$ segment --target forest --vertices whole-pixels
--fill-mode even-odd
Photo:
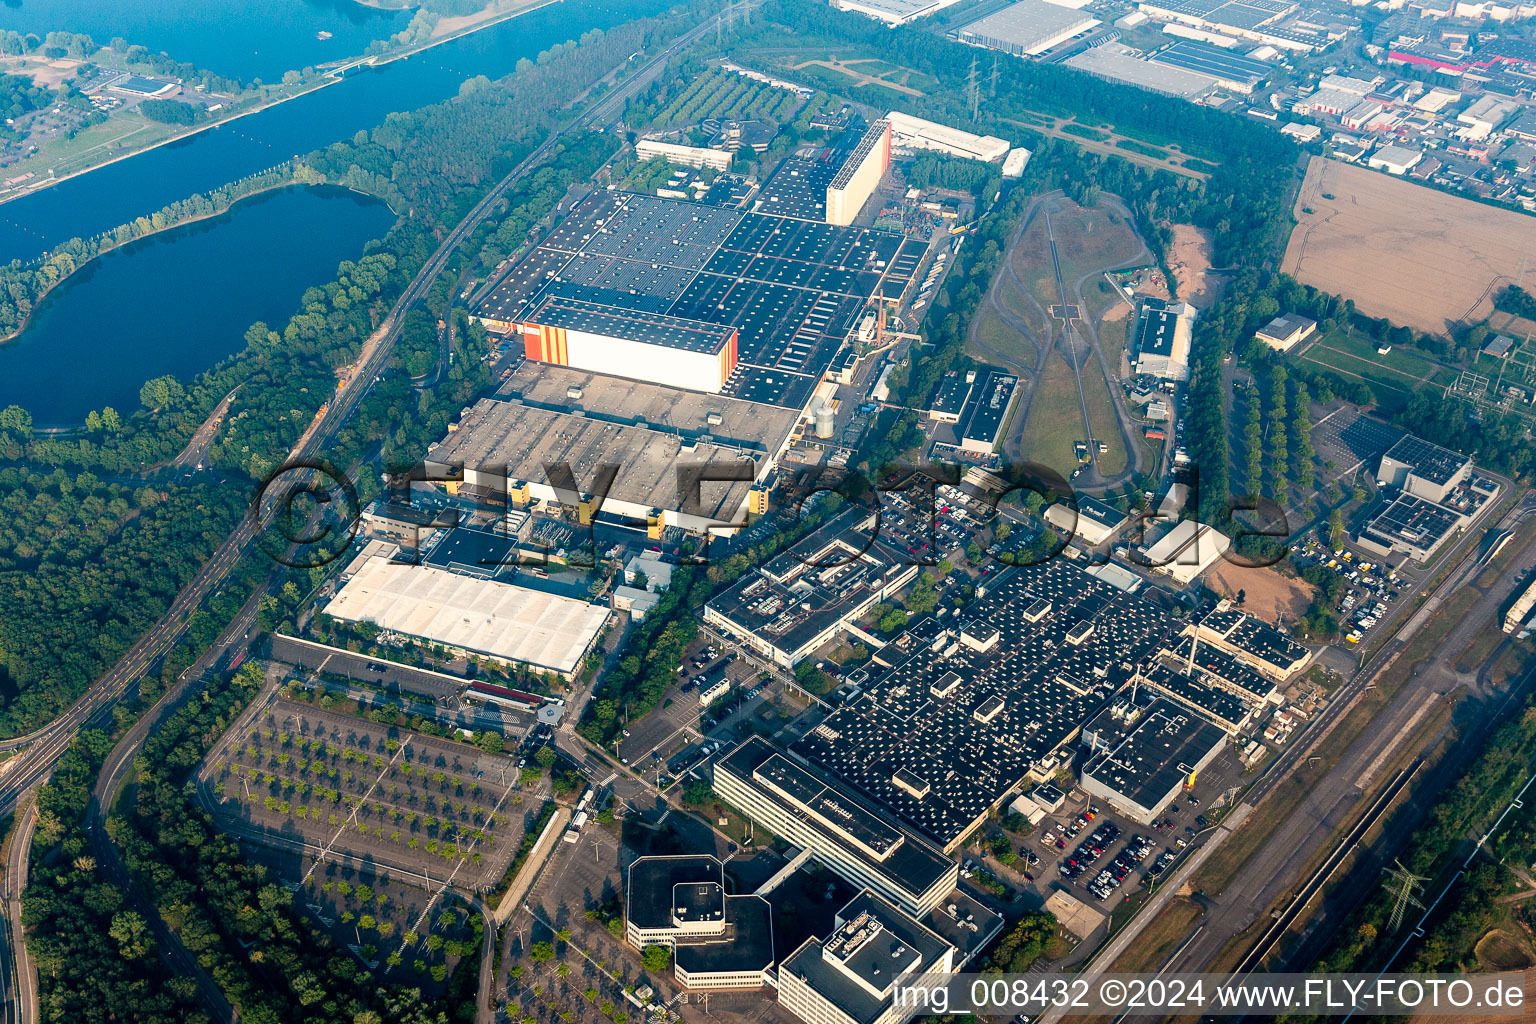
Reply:
[[[240,488],[207,484],[142,486],[136,490],[101,480],[90,473],[70,474],[59,468],[49,473],[18,467],[0,469],[0,503],[5,525],[0,531],[0,732],[11,735],[27,732],[56,717],[153,625],[243,514],[249,496]]]

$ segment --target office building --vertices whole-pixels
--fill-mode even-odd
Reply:
[[[686,988],[701,990],[759,988],[767,984],[774,965],[772,909],[762,896],[729,894],[722,862],[710,855],[644,856],[630,864],[625,894],[625,938],[636,950],[658,944],[672,951],[675,977]]]
[[[779,973],[778,1002],[809,1024],[899,1024],[915,1015],[919,1008],[897,1000],[897,988],[924,976],[949,976],[956,968],[956,948],[941,936],[873,892],[864,890],[837,913],[832,933],[824,939],[811,937],[786,958]]]
[[[721,797],[776,834],[809,850],[814,858],[853,884],[871,889],[913,917],[921,917],[933,911],[957,886],[958,863],[892,822],[882,809],[865,801],[836,780],[795,761],[759,737],[751,737],[714,764],[713,785]]]

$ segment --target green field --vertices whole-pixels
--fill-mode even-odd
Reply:
[[[984,308],[979,312],[971,348],[977,357],[990,361],[1001,361],[1010,368],[1030,372],[1038,361],[1038,351],[1029,338],[1003,321],[994,311]]]
[[[1096,439],[1108,445],[1108,452],[1096,455],[1097,464],[1100,474],[1105,477],[1112,477],[1124,471],[1128,457],[1118,425],[1108,384],[1100,370],[1096,359],[1088,358],[1082,370],[1083,386],[1090,420]]]
[[[1377,354],[1375,341],[1334,331],[1307,349],[1299,360],[1337,373],[1346,378],[1366,381],[1377,398],[1377,404],[1386,409],[1395,409],[1406,403],[1416,389],[1426,386],[1444,386],[1456,380],[1455,372],[1412,350],[1397,347],[1385,354]]]
[[[1074,442],[1083,440],[1084,428],[1075,380],[1071,368],[1059,354],[1051,354],[1044,374],[1036,384],[1023,434],[1022,453],[1026,459],[1047,466],[1067,477],[1079,464],[1073,448]]]

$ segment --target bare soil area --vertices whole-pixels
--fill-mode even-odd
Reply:
[[[1313,587],[1303,581],[1284,576],[1271,568],[1249,568],[1221,559],[1205,575],[1204,582],[1215,592],[1234,599],[1240,591],[1244,596],[1243,610],[1271,624],[1295,622],[1309,607],[1315,591]]]

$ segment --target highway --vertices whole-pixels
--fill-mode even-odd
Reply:
[[[408,310],[423,298],[458,248],[493,212],[516,183],[551,154],[562,136],[611,120],[629,99],[656,77],[671,58],[699,41],[727,11],[756,5],[759,0],[743,0],[684,33],[580,115],[554,131],[481,199],[446,237],[405,288],[378,329],[364,342],[352,371],[335,396],[289,451],[287,466],[317,457],[354,411],[387,363]],[[260,501],[250,511],[178,595],[163,617],[60,718],[31,734],[0,742],[0,751],[20,750],[0,782],[0,816],[14,812],[23,796],[45,780],[80,729],[108,712],[184,634],[190,617],[222,584],[282,507],[280,502]],[[201,673],[190,674],[127,734],[110,755],[98,784],[91,820],[99,825],[102,801],[115,791],[155,723],[195,692]],[[174,937],[165,932],[157,946],[174,968],[198,980],[210,1007],[221,1020],[233,1019],[235,1011]],[[245,645],[254,623],[256,603],[264,588],[259,590],[199,664],[227,664],[226,656]],[[28,813],[20,824],[10,860],[20,868],[7,874],[8,908],[18,907],[33,817]],[[35,975],[23,966],[14,1003],[7,1003],[14,1021],[36,1020]],[[94,843],[110,848],[100,827],[91,829]],[[12,923],[16,932],[14,948],[21,948],[19,924]],[[145,918],[158,924],[159,915],[149,911]],[[112,855],[108,859],[121,871],[121,861]]]

